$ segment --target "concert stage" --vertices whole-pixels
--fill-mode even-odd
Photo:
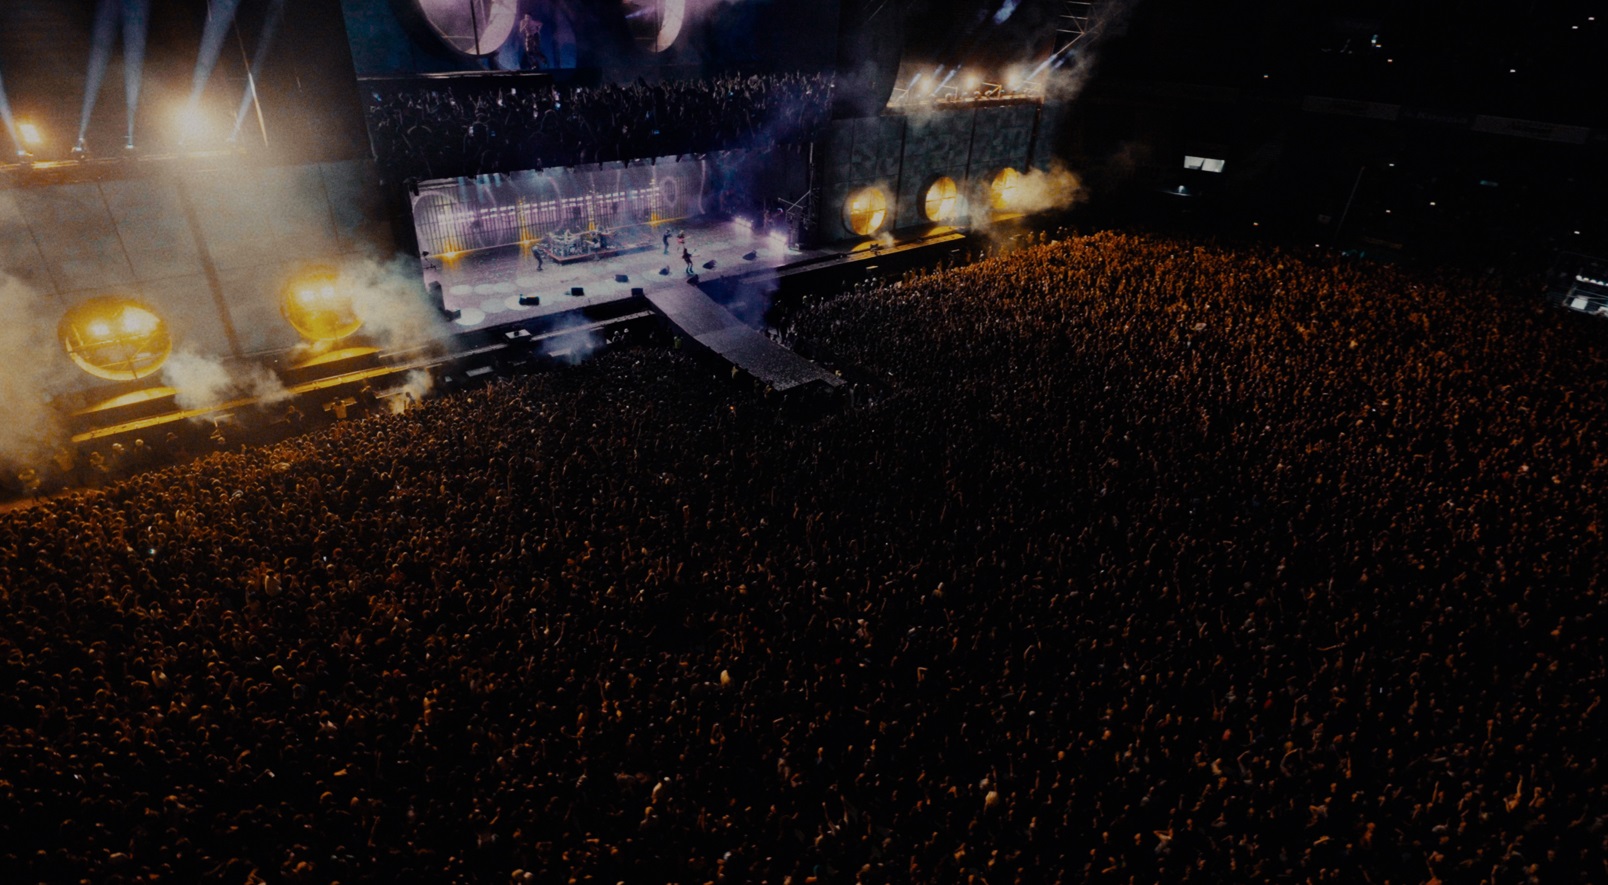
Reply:
[[[788,248],[780,234],[756,234],[744,223],[705,217],[664,223],[622,233],[619,253],[557,263],[545,257],[540,271],[528,248],[515,244],[463,253],[450,261],[427,257],[423,273],[425,284],[440,283],[444,309],[461,311],[455,325],[464,330],[485,329],[631,299],[635,288],[650,296],[657,288],[686,286],[689,279],[675,232],[686,231],[686,249],[692,253],[697,286],[717,293],[760,282],[773,289],[790,281],[813,276],[832,286],[873,275],[890,274],[946,256],[965,245],[967,234],[952,228],[936,226],[875,240],[802,250]],[[539,304],[520,304],[520,295],[539,297]],[[669,254],[664,254],[663,231],[671,231]],[[762,317],[744,317],[753,325]]]
[[[461,311],[456,324],[464,329],[487,328],[632,298],[632,290],[685,285],[688,278],[677,233],[685,231],[685,248],[692,253],[693,268],[701,282],[745,275],[757,271],[777,271],[792,262],[834,257],[838,252],[830,250],[788,251],[784,237],[756,234],[747,224],[709,218],[637,226],[615,232],[620,245],[608,254],[568,257],[561,262],[546,256],[539,264],[526,245],[514,244],[461,253],[451,260],[428,256],[423,273],[426,284],[440,283],[444,309]],[[539,297],[539,304],[520,304],[521,295]],[[663,244],[664,232],[671,233],[668,255]]]
[[[414,386],[417,373],[429,373],[437,387],[471,384],[533,363],[575,360],[613,332],[661,320],[692,348],[724,361],[778,392],[805,388],[834,389],[843,383],[835,374],[773,342],[757,329],[769,300],[808,291],[836,291],[849,282],[941,261],[964,246],[965,234],[946,228],[907,232],[898,238],[803,251],[787,251],[785,244],[724,220],[702,219],[652,229],[685,230],[699,276],[696,283],[663,253],[662,233],[655,249],[536,269],[536,261],[520,246],[478,250],[426,272],[426,281],[441,281],[447,307],[463,311],[450,338],[382,352],[372,347],[347,347],[320,359],[292,365],[270,358],[264,366],[292,398],[272,408],[277,413],[294,401],[314,421],[345,417],[347,408],[402,407],[399,398]],[[173,389],[134,382],[76,398],[67,421],[75,446],[92,448],[140,436],[157,440],[172,428],[188,434],[238,420],[283,423],[267,414],[254,418],[264,406],[250,393],[205,407],[186,408],[175,402]],[[540,296],[539,305],[519,305],[520,293]]]
[[[466,330],[496,328],[634,299],[637,291],[666,322],[692,344],[779,392],[814,384],[834,389],[843,383],[839,377],[771,340],[758,330],[771,295],[789,283],[811,278],[833,287],[869,274],[897,272],[917,262],[935,260],[943,247],[958,248],[965,235],[947,227],[913,232],[901,241],[892,238],[842,245],[837,249],[787,250],[784,239],[754,232],[747,224],[707,218],[649,227],[623,235],[617,252],[558,262],[546,257],[540,264],[524,246],[502,246],[477,251],[425,270],[426,283],[440,283],[445,308],[460,312],[456,323]],[[685,233],[685,248],[693,254],[692,275],[681,257],[680,233]],[[643,237],[657,234],[659,248],[643,250]],[[666,230],[672,233],[667,255],[663,241]]]

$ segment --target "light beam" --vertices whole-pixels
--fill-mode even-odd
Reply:
[[[101,0],[97,9],[89,58],[80,124],[77,136],[77,145],[84,145],[91,117],[98,100],[110,59],[112,47],[117,37],[117,29],[122,13],[121,0]]]
[[[222,47],[240,4],[240,0],[208,0],[208,15],[197,60],[190,100],[192,105],[198,104],[202,93],[220,58]]]
[[[16,128],[15,120],[5,92],[3,76],[0,76],[0,119],[12,141],[15,149],[20,152],[23,150],[21,140]]]
[[[283,16],[285,0],[272,0],[259,39],[247,76],[247,87],[242,99],[230,137],[230,142],[237,141],[247,115],[254,104],[258,105],[260,115],[260,106],[256,89],[256,81],[268,54]],[[267,136],[264,130],[263,136],[266,143]]]
[[[124,73],[127,115],[126,148],[133,149],[134,145],[136,114],[140,96],[145,52],[148,32],[150,0],[123,0]]]

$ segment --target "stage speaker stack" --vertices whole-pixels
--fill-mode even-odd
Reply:
[[[713,258],[702,265],[705,269],[715,269],[717,262]]]
[[[579,286],[574,286],[570,291],[570,295],[574,297],[582,297],[585,295],[584,288]]]
[[[615,282],[620,283],[625,283],[629,282],[629,276],[625,274],[617,274],[615,277]]]
[[[520,294],[517,302],[522,306],[540,306],[540,296],[536,295],[530,295]]]
[[[638,287],[631,288],[631,297],[638,298],[645,297],[645,289]]]
[[[750,251],[742,256],[743,260],[750,261],[756,260],[757,256],[757,251]]]

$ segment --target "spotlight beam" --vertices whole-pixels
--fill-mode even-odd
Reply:
[[[150,0],[123,0],[124,75],[126,98],[127,117],[126,146],[132,149],[134,142],[136,113],[139,100],[143,75],[143,66],[148,32]]]
[[[237,139],[249,110],[255,106],[264,144],[269,141],[256,86],[256,81],[276,35],[283,16],[285,0],[272,0],[258,42],[255,52],[247,71],[247,88],[241,102],[230,138],[231,142]]]
[[[77,144],[84,145],[91,117],[99,97],[109,63],[112,46],[117,37],[117,29],[122,13],[121,0],[101,0],[98,6],[93,31]]]
[[[220,58],[223,45],[240,4],[240,0],[208,0],[208,15],[197,60],[190,100],[192,106],[198,104],[202,93]]]
[[[20,152],[23,148],[21,140],[17,130],[15,120],[5,92],[3,76],[0,76],[0,119],[12,141],[15,149]]]

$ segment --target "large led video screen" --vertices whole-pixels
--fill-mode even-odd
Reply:
[[[803,3],[790,0],[341,0],[359,76],[376,77],[469,71],[549,71],[585,69],[601,71],[606,79],[626,78],[665,67],[704,70],[824,71],[834,65],[839,14],[839,0]]]

